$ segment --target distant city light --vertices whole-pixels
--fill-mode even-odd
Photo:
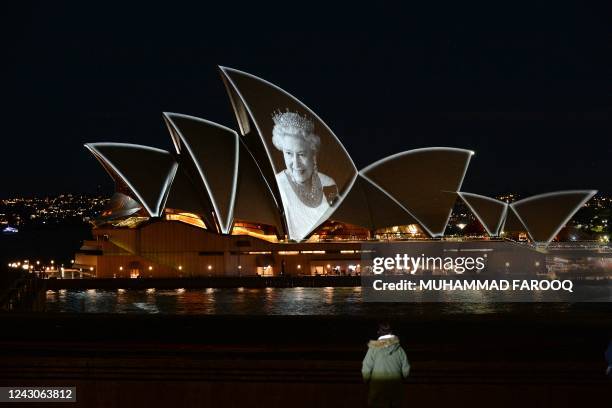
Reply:
[[[87,223],[102,214],[102,210],[109,202],[108,198],[62,195],[57,197],[35,198],[16,198],[0,200],[0,233],[15,233],[19,231],[23,234],[24,229],[32,225],[48,224],[55,225],[76,220]],[[604,247],[610,243],[609,214],[608,209],[612,208],[612,197],[595,196],[592,201],[583,205],[590,208],[587,213],[581,213],[567,225],[567,233],[560,234],[555,240],[580,241],[580,245],[589,245],[594,244]],[[65,272],[63,261],[63,256],[58,262],[63,267],[59,268],[54,267],[55,260],[49,260],[42,254],[28,254],[33,260],[12,261],[7,264],[9,268],[22,269],[26,271],[49,272],[52,278],[59,270]],[[464,231],[467,226],[474,226],[477,221],[469,211],[456,206],[447,224],[456,227],[457,236],[468,235],[473,230]],[[326,254],[323,250],[246,251],[239,254],[268,254],[277,253],[281,255],[314,254]],[[401,238],[409,237],[408,233],[414,236],[422,232],[418,224],[411,224],[388,228],[385,233],[392,229]],[[501,231],[498,237],[507,237],[513,240],[532,241],[525,232],[513,231],[509,232]],[[92,262],[95,266],[77,268],[81,264],[75,264],[75,259],[70,259],[74,272],[85,269],[94,272],[97,268],[96,262]],[[504,201],[513,202],[520,198],[518,194],[513,193],[496,197]],[[328,264],[324,264],[323,274],[333,273],[341,266]],[[364,251],[347,249],[338,251],[342,254],[356,254]],[[302,265],[291,264],[296,268],[293,273],[301,273]],[[276,269],[276,264],[264,268],[268,273],[272,273],[272,268]],[[342,269],[355,270],[354,265],[343,265]],[[544,261],[532,261],[536,268]],[[247,261],[247,270],[256,268]],[[190,263],[190,273],[198,274]],[[214,265],[206,265],[207,271],[212,271]],[[134,277],[144,275],[141,268],[140,273],[136,272]],[[307,265],[305,273],[310,273],[311,266]],[[220,269],[215,273],[223,273],[223,267],[221,263]],[[600,209],[605,211],[598,214],[592,214]],[[183,265],[178,265],[178,270],[183,271]],[[124,271],[124,266],[119,266],[118,271]],[[241,264],[236,266],[238,270],[243,269]],[[505,262],[506,268],[510,267],[510,262]],[[98,275],[105,273],[98,268]],[[40,255],[43,261],[35,260]],[[148,266],[149,271],[153,271],[153,266]],[[41,277],[47,277],[46,273],[41,273]],[[328,262],[335,258],[330,255]],[[189,274],[178,274],[178,276],[186,276]],[[326,260],[319,260],[319,265]],[[116,274],[119,278],[123,274]]]

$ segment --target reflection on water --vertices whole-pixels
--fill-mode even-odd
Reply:
[[[483,298],[483,303],[474,303],[474,298],[465,303],[371,303],[362,301],[362,291],[360,287],[337,287],[315,288],[297,287],[299,288],[227,289],[218,289],[126,290],[70,290],[48,291],[46,295],[46,308],[48,312],[164,314],[225,315],[333,315],[376,316],[426,315],[479,314],[503,313],[517,310],[527,305],[488,302]],[[570,307],[564,304],[530,304],[530,312],[557,310]]]

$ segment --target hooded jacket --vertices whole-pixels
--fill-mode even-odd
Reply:
[[[382,336],[377,340],[373,340],[368,343],[368,350],[362,364],[362,376],[365,382],[369,383],[368,405],[372,407],[378,407],[399,406],[403,397],[402,380],[408,377],[410,366],[406,354],[400,345],[399,339],[393,335]]]
[[[400,345],[399,338],[393,335],[389,336],[383,336],[377,340],[371,340],[368,344],[368,350],[362,365],[362,378],[367,382],[379,380],[386,381],[400,381],[408,377],[409,373],[410,367],[406,354]]]

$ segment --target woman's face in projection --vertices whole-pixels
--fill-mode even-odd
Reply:
[[[285,164],[289,174],[296,183],[302,184],[311,179],[315,165],[315,157],[314,152],[309,143],[301,137],[294,135],[286,134],[283,138],[283,153]]]

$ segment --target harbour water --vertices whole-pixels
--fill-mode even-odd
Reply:
[[[515,303],[499,302],[494,299],[468,299],[464,302],[446,303],[442,302],[404,303],[373,303],[363,301],[362,287],[337,287],[315,288],[298,287],[286,288],[165,289],[131,290],[118,289],[112,290],[93,289],[85,290],[48,290],[46,296],[46,312],[57,313],[98,313],[143,314],[210,315],[266,315],[363,316],[374,317],[382,315],[386,316],[423,315],[431,316],[440,315],[475,314],[480,315],[520,312],[537,313],[561,312],[573,306],[567,303]],[[600,307],[610,307],[608,302]]]

